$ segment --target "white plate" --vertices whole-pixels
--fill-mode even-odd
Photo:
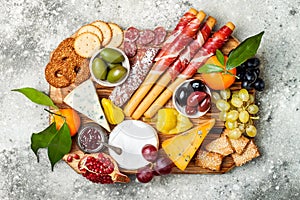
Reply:
[[[136,170],[150,163],[144,159],[141,153],[142,148],[147,144],[152,144],[158,148],[158,137],[155,129],[151,126],[141,121],[135,120],[126,120],[121,123],[115,127],[109,136],[109,144],[122,148],[123,151],[121,155],[118,155],[113,151],[109,149],[110,155],[115,159],[118,164],[120,168],[127,170]]]

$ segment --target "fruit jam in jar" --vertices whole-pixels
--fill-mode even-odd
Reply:
[[[89,153],[93,153],[100,152],[104,148],[103,144],[100,143],[102,142],[107,143],[107,135],[103,128],[98,125],[99,124],[93,123],[88,123],[82,127],[81,128],[78,133],[77,143],[80,149],[85,152]]]

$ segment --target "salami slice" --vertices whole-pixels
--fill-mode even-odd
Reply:
[[[144,48],[141,53],[139,49],[136,57],[138,56],[139,57],[135,64],[133,65],[129,76],[124,83],[120,85],[115,87],[109,97],[110,101],[111,99],[115,105],[121,107],[130,99],[133,94],[142,83],[153,65],[153,62],[154,58],[158,51],[158,48],[149,48],[144,51]],[[142,55],[139,54],[142,53]]]
[[[147,29],[145,30],[140,32],[140,36],[137,41],[138,44],[142,45],[146,45],[152,42],[155,38],[155,33],[151,30]]]
[[[125,32],[124,36],[126,41],[129,41],[134,42],[139,38],[140,34],[139,30],[134,27],[129,27]]]
[[[124,44],[124,50],[126,55],[130,58],[134,57],[136,55],[137,49],[136,43],[131,41],[125,41]]]
[[[155,38],[152,42],[153,45],[158,45],[164,42],[167,34],[167,31],[163,28],[165,27],[156,27],[153,32],[154,32],[155,36]]]

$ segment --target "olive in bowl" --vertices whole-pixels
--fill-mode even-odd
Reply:
[[[91,74],[93,79],[99,84],[104,86],[113,87],[122,84],[127,78],[129,74],[130,68],[130,66],[128,58],[123,51],[117,48],[116,48],[108,47],[110,48],[105,48],[101,49],[94,54],[91,59],[89,65]]]
[[[192,118],[197,118],[202,116],[206,114],[210,108],[211,104],[211,93],[208,87],[200,80],[195,79],[191,79],[184,82],[178,86],[175,90],[173,94],[173,104],[177,111],[185,116]]]

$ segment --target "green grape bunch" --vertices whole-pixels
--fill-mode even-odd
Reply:
[[[255,103],[255,99],[253,94],[249,94],[248,89],[241,89],[237,91],[231,91],[230,89],[226,89],[218,92],[214,91],[211,96],[212,98],[212,102],[216,104],[217,109],[220,111],[219,116],[219,120],[224,121],[225,127],[229,130],[228,137],[231,139],[237,139],[243,134],[249,137],[255,137],[257,133],[257,130],[254,124],[254,120],[259,119],[257,115],[259,108]]]

